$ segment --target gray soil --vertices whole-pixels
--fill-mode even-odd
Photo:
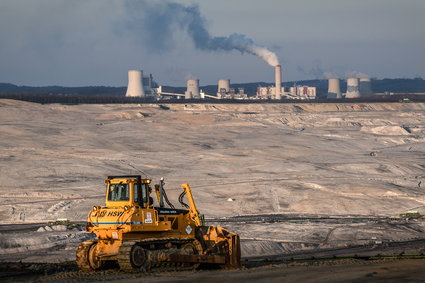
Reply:
[[[73,222],[84,221],[92,205],[104,203],[104,178],[109,175],[145,173],[156,182],[164,176],[169,198],[176,201],[182,182],[190,184],[200,212],[204,214],[210,224],[219,224],[240,234],[242,241],[242,256],[247,259],[262,258],[289,258],[315,254],[324,256],[357,254],[370,255],[406,252],[417,254],[424,252],[425,221],[400,219],[399,214],[413,209],[425,214],[425,120],[423,103],[291,104],[172,104],[161,107],[157,105],[44,105],[0,99],[0,225],[0,247],[0,261],[46,264],[72,262],[75,258],[74,250],[77,243],[89,237],[77,227],[45,229],[47,221],[65,217]],[[269,270],[255,269],[256,275],[280,273],[302,276],[332,267],[296,267],[289,269],[280,266]],[[356,265],[362,275],[361,267],[371,271],[376,267]],[[236,278],[245,271],[232,271]],[[345,269],[340,265],[333,274]],[[424,263],[417,259],[415,265]],[[198,273],[190,274],[189,280]]]

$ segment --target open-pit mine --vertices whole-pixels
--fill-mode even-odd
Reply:
[[[288,280],[358,280],[364,282],[375,279],[401,278],[414,281],[424,277],[425,223],[422,216],[425,212],[425,103],[343,103],[183,104],[90,104],[80,105],[40,104],[4,99],[0,101],[0,244],[1,278],[8,280],[124,280],[165,282],[173,279],[215,281],[254,279],[265,282]],[[242,264],[248,271],[189,271],[161,274],[160,278],[151,274],[127,274],[114,269],[87,274],[78,271],[75,262],[75,251],[80,242],[92,239],[93,235],[85,233],[85,222],[91,207],[105,203],[105,186],[102,182],[108,175],[144,175],[157,183],[164,176],[169,198],[175,200],[181,192],[180,184],[189,183],[198,208],[204,214],[207,224],[221,226],[240,235]]]

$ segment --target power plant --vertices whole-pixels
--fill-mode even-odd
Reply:
[[[157,94],[160,89],[157,83],[153,79],[152,73],[147,77],[143,77],[143,70],[128,70],[128,82],[126,94],[127,97],[140,97],[153,96]]]
[[[358,98],[362,95],[360,95],[359,86],[359,79],[357,78],[348,78],[347,81],[347,91],[345,97],[346,98]]]
[[[373,96],[372,85],[372,80],[369,78],[347,78],[347,91],[343,94],[340,87],[340,79],[336,78],[328,78],[328,88],[327,97],[328,99],[343,98],[348,98],[348,99],[352,98],[369,97]]]
[[[141,97],[145,96],[145,94],[142,83],[143,74],[142,70],[129,70],[128,73],[128,85],[126,95],[128,97]]]
[[[187,89],[185,93],[185,99],[200,98],[199,83],[199,79],[191,79],[187,80]]]
[[[337,78],[330,78],[328,81],[328,89],[327,98],[342,98],[342,96],[340,88],[340,80]]]
[[[282,94],[281,87],[281,65],[277,65],[275,68],[275,99],[280,100],[281,98],[281,92]]]
[[[373,95],[372,89],[372,85],[371,80],[370,78],[360,78],[360,81],[359,90],[362,97],[369,97]]]
[[[218,84],[217,97],[226,97],[224,96],[230,93],[230,79],[220,79],[219,81],[218,79]]]
[[[150,97],[155,100],[160,100],[172,97],[179,99],[241,99],[255,99],[259,100],[264,99],[270,100],[293,99],[305,99],[309,100],[317,98],[317,87],[304,85],[282,86],[282,69],[281,65],[274,66],[275,76],[275,85],[257,87],[257,91],[255,96],[248,97],[244,88],[232,88],[230,84],[230,79],[218,79],[217,92],[214,94],[207,94],[200,89],[199,79],[195,78],[188,79],[185,93],[179,93],[163,92],[162,87],[153,81],[152,73],[149,77],[143,77],[143,70],[128,70],[128,83],[126,97]],[[347,89],[346,93],[342,93],[340,83],[340,79],[334,77],[328,79],[328,90],[325,98],[332,99],[370,97],[373,95],[372,86],[372,80],[369,78],[358,78],[352,77],[347,79]]]

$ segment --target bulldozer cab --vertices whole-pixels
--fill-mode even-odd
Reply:
[[[151,189],[150,185],[151,181],[150,179],[142,179],[141,176],[135,175],[128,176],[109,176],[105,181],[106,185],[106,206],[133,206],[148,207],[152,206],[152,199],[150,196]]]

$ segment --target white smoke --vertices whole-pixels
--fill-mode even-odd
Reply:
[[[190,73],[189,73],[185,75],[185,78],[184,76],[185,81],[190,80],[194,80],[199,79],[197,77]]]
[[[348,71],[350,72],[346,72],[345,77],[348,78],[370,78],[370,76],[364,73],[359,72],[355,71]]]
[[[326,69],[322,67],[320,61],[312,62],[312,67],[308,68],[300,66],[296,67],[299,72],[314,78],[319,79],[325,78],[323,79],[338,78],[370,78],[370,76],[364,73],[347,69],[343,67],[326,67],[327,71],[323,70]]]
[[[248,41],[246,41],[240,46],[236,47],[238,45],[235,45],[235,50],[236,49],[243,53],[245,51],[250,54],[258,56],[271,66],[275,67],[275,66],[279,65],[279,61],[276,54],[273,52],[264,47],[259,46],[255,44],[253,43],[255,42],[249,42],[249,39],[244,38]],[[231,36],[227,39],[231,39],[232,36]]]
[[[211,36],[206,27],[205,20],[202,16],[197,5],[186,6],[179,3],[164,1],[133,1],[129,0],[127,3],[128,12],[133,15],[133,22],[136,27],[140,26],[139,21],[142,21],[142,25],[148,34],[147,43],[153,45],[153,50],[163,50],[174,44],[169,40],[172,40],[176,29],[184,30],[190,36],[194,43],[196,48],[207,51],[226,51],[237,50],[242,53],[248,53],[259,57],[272,66],[279,65],[279,61],[275,53],[262,46],[258,45],[251,39],[242,34],[234,33],[227,37],[221,37]]]

